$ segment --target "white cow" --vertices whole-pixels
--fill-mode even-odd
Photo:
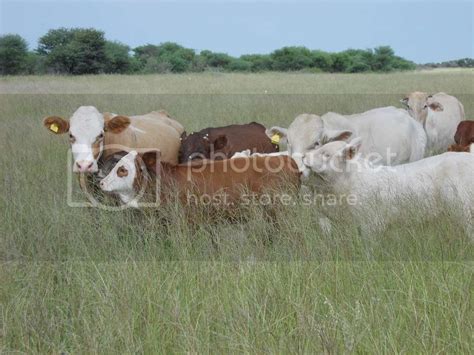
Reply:
[[[454,137],[458,124],[465,119],[464,107],[460,101],[454,97],[441,92],[433,95],[429,95],[424,92],[413,92],[403,99],[401,101],[406,107],[409,114],[424,126],[428,138],[427,150],[431,153],[436,153],[445,152],[449,146],[454,143]]]
[[[444,154],[393,167],[389,166],[374,166],[359,154],[362,140],[358,137],[349,143],[340,141],[329,143],[306,154],[303,160],[304,164],[330,185],[335,193],[355,196],[357,203],[353,206],[349,206],[355,218],[361,222],[362,228],[367,233],[381,232],[385,229],[388,223],[398,220],[403,220],[407,213],[413,212],[415,207],[421,214],[416,218],[432,218],[443,212],[447,211],[459,217],[460,221],[459,226],[463,226],[469,237],[474,238],[474,186],[473,182],[474,170],[474,154],[449,152]]]
[[[313,114],[302,114],[296,117],[287,129],[275,126],[265,131],[269,137],[280,136],[281,141],[287,143],[288,152],[301,168],[303,175],[308,176],[309,170],[302,162],[303,155],[310,150],[332,141],[348,139],[351,135],[363,137],[365,144],[361,152],[375,164],[388,165],[396,165],[421,159],[424,155],[426,144],[426,135],[421,124],[412,119],[405,110],[392,107],[384,107],[375,109],[359,114],[345,116],[330,112],[321,117]]]

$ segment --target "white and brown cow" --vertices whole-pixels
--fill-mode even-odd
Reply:
[[[68,120],[55,116],[46,117],[43,122],[44,126],[51,132],[58,135],[68,133],[74,159],[73,171],[77,173],[98,173],[98,162],[101,157],[105,158],[119,150],[159,149],[163,161],[172,164],[177,164],[180,145],[180,136],[184,130],[183,126],[178,122],[170,118],[165,111],[156,111],[143,115],[129,117],[99,112],[94,106],[81,106],[73,113],[72,117]]]

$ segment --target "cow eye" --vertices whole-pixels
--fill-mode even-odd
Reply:
[[[97,140],[100,140],[104,138],[104,133],[103,132],[97,136]]]
[[[71,134],[69,134],[70,141],[73,142],[75,141],[75,137]]]

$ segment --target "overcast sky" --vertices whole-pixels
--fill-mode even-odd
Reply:
[[[52,28],[67,27],[92,27],[105,31],[107,39],[120,41],[133,47],[149,43],[156,44],[166,41],[172,41],[197,50],[207,49],[236,55],[254,53],[268,53],[277,48],[290,45],[302,45],[312,49],[321,49],[327,51],[338,51],[350,48],[370,48],[380,45],[391,45],[397,54],[419,63],[441,61],[473,56],[474,37],[473,32],[474,7],[472,1],[402,1],[398,0],[364,1],[243,1],[117,1],[110,0],[94,1],[74,1],[70,0],[54,1],[31,0],[27,1],[0,0],[0,33],[18,33],[27,40],[31,48],[36,48],[38,38]]]

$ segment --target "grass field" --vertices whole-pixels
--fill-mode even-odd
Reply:
[[[357,112],[384,105],[399,105],[398,100],[411,91],[448,92],[463,101],[468,119],[474,117],[474,70],[383,74],[347,75],[315,74],[209,74],[142,76],[20,77],[0,78],[0,172],[2,188],[0,198],[0,352],[38,353],[223,353],[234,352],[267,353],[394,353],[469,353],[473,348],[473,245],[447,212],[435,220],[421,223],[416,205],[408,218],[377,237],[363,236],[342,210],[339,222],[328,236],[320,231],[318,220],[321,212],[315,206],[282,206],[276,210],[276,219],[264,218],[264,208],[251,208],[242,223],[232,223],[221,217],[212,221],[196,216],[196,224],[188,224],[181,207],[172,205],[159,210],[108,212],[103,210],[67,207],[67,137],[55,137],[42,128],[41,121],[46,114],[67,117],[80,105],[95,105],[99,110],[131,115],[164,108],[190,131],[210,126],[255,120],[268,125],[288,125],[298,113]]]

